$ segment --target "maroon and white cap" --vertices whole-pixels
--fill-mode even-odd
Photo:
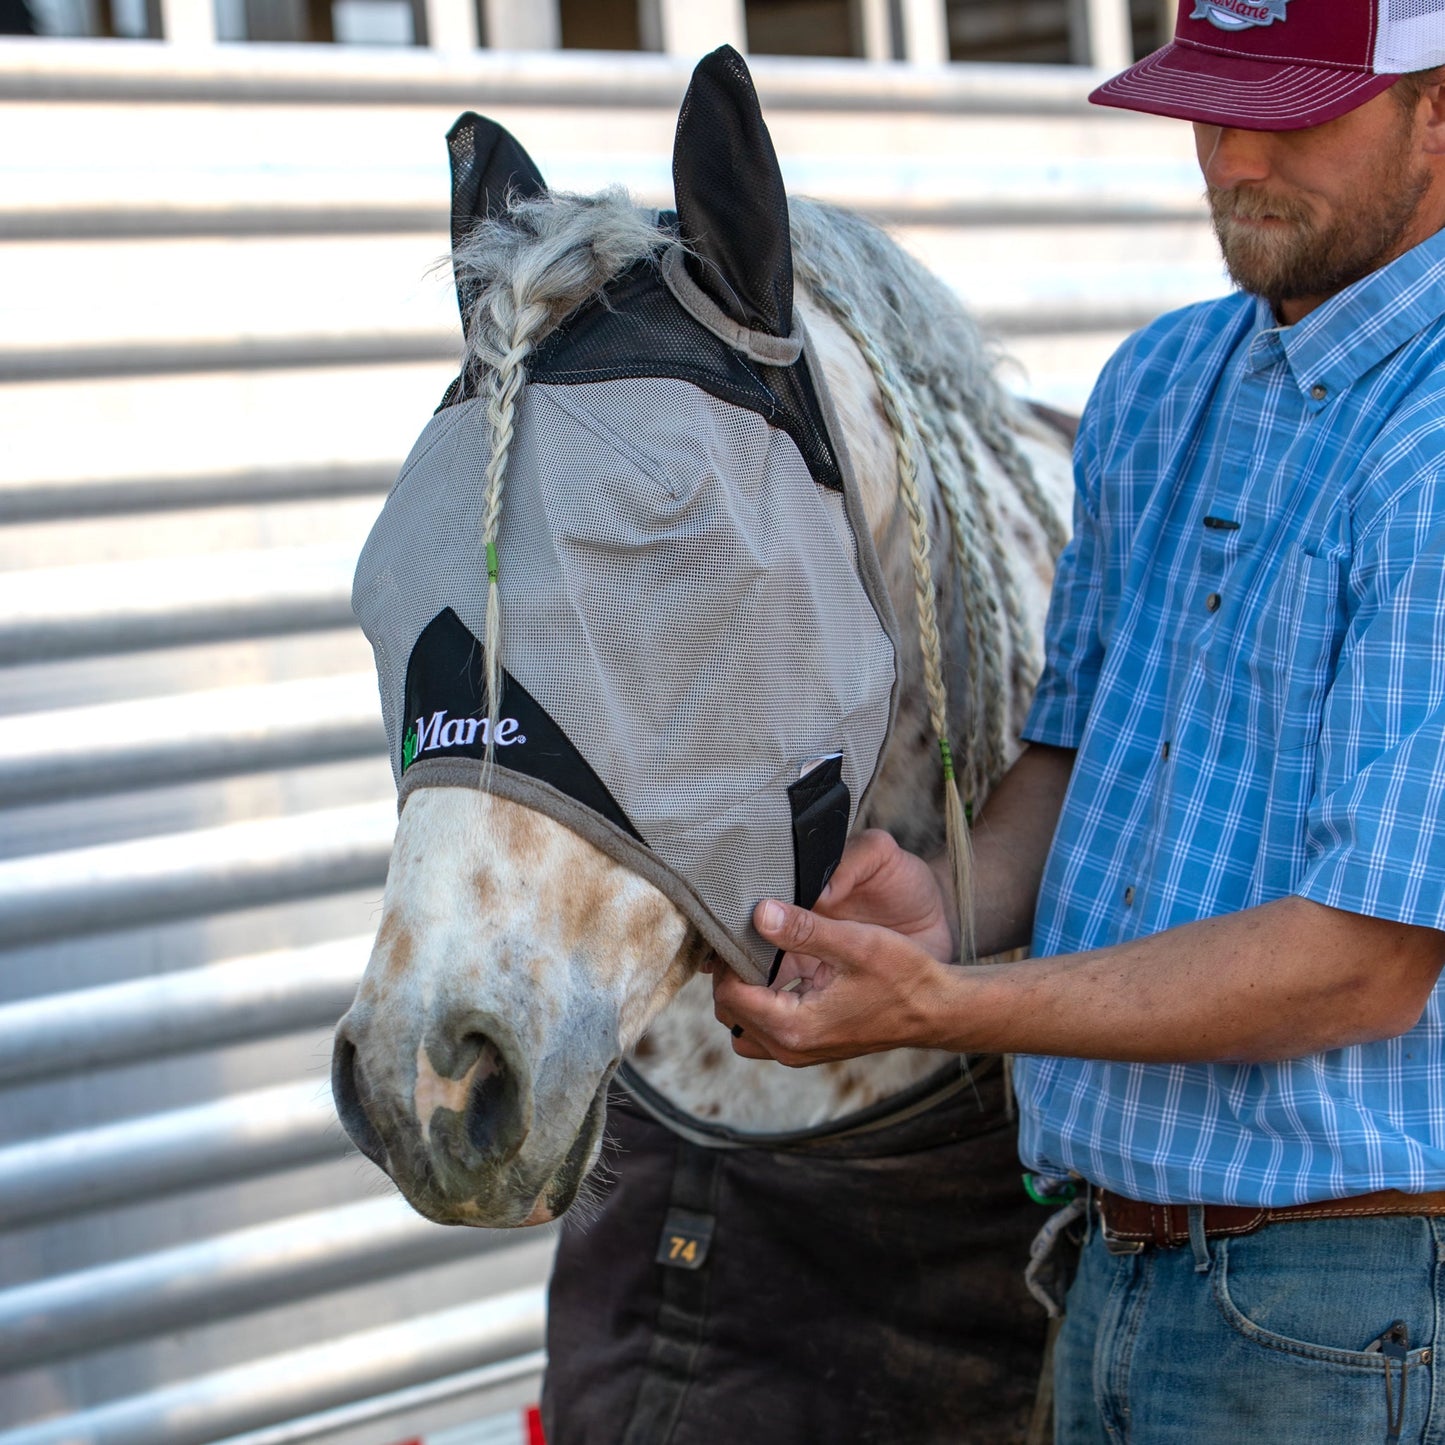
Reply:
[[[1238,128],[1269,131],[1301,129],[1335,119],[1389,88],[1401,74],[1445,64],[1445,0],[1181,0],[1174,40],[1092,92],[1094,103]]]

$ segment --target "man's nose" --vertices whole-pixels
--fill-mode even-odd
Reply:
[[[1227,190],[1246,183],[1263,181],[1269,177],[1271,170],[1268,153],[1268,138],[1265,133],[1229,127],[1198,125],[1196,129],[1196,141],[1200,166],[1207,184],[1213,188]]]

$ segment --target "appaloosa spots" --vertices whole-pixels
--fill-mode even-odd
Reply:
[[[410,930],[396,911],[388,911],[384,916],[373,953],[373,961],[380,958],[382,965],[379,975],[374,975],[370,966],[365,973],[359,993],[361,997],[373,1002],[389,997],[395,989],[403,986],[412,964],[415,951],[415,941]]]
[[[473,877],[472,884],[473,900],[480,916],[487,916],[495,911],[499,903],[499,891],[496,879],[487,870],[478,870]]]

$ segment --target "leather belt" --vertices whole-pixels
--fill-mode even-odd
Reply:
[[[1419,1193],[1385,1190],[1361,1195],[1287,1206],[1235,1206],[1212,1204],[1202,1206],[1204,1233],[1207,1238],[1246,1235],[1272,1223],[1324,1219],[1398,1215],[1445,1216],[1445,1191]],[[1173,1247],[1190,1241],[1189,1206],[1138,1201],[1097,1188],[1093,1195],[1105,1244],[1114,1254],[1138,1253],[1148,1246]]]

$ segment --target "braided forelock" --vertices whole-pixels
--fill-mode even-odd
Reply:
[[[484,642],[488,712],[487,743],[483,770],[491,769],[501,709],[503,630],[498,579],[501,562],[497,549],[507,465],[515,433],[516,410],[526,378],[526,364],[539,342],[575,309],[600,294],[607,283],[631,265],[668,244],[652,213],[639,210],[620,187],[593,197],[554,195],[525,199],[513,197],[503,212],[480,222],[458,248],[455,260],[459,279],[476,285],[476,298],[466,318],[464,372],[482,383],[492,438],[481,532],[488,578]]]

